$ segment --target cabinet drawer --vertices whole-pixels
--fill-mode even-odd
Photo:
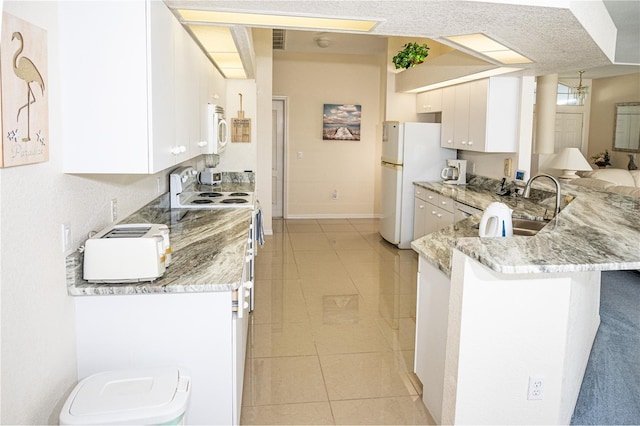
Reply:
[[[424,201],[433,205],[438,206],[440,201],[438,201],[439,195],[435,192],[431,191],[421,187],[415,186],[414,189],[414,196]]]
[[[445,196],[442,195],[438,195],[438,202],[437,206],[441,208],[446,211],[453,213],[454,211],[454,200]]]

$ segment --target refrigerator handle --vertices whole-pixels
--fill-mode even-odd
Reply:
[[[399,171],[402,170],[402,165],[394,164],[385,162],[381,162],[381,164],[382,166],[390,169]]]

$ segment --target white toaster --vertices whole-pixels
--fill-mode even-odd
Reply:
[[[126,283],[142,281],[152,281],[162,276],[170,261],[171,251],[168,226],[160,224],[123,224],[108,227],[88,239],[85,243],[83,271],[84,279],[90,282],[101,283]]]

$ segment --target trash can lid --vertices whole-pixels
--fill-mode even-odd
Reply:
[[[178,368],[158,368],[117,371],[100,373],[87,377],[78,384],[67,400],[60,414],[60,424],[99,424],[138,423],[149,424],[169,422],[180,416],[186,411],[190,390],[190,378],[182,375]]]

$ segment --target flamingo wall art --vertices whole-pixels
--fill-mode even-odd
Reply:
[[[48,98],[47,72],[48,68],[46,31],[38,27],[5,12],[3,14],[2,31],[0,46],[0,59],[2,111],[2,155],[0,159],[0,166],[7,167],[47,161],[49,153]]]

